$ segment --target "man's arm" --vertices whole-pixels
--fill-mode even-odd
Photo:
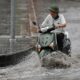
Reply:
[[[58,28],[62,28],[66,27],[66,21],[63,15],[60,16],[61,22],[58,26]]]
[[[50,23],[49,24],[50,20],[50,15],[48,15],[43,22],[42,21],[41,27],[45,27],[49,25]]]
[[[61,23],[59,27],[62,28],[66,27],[66,21],[63,15],[61,15]]]
[[[50,22],[51,18],[50,13],[45,19],[41,25],[41,27],[39,31],[39,32],[43,32],[47,31],[49,27],[51,24],[50,25],[51,20]]]

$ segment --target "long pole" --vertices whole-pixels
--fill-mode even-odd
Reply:
[[[15,17],[16,9],[15,5],[16,7],[15,3],[16,5],[15,1],[17,0],[11,0],[11,39],[15,39],[15,20],[16,18]]]
[[[30,0],[31,4],[30,6],[31,6],[32,11],[30,11],[29,17],[31,21],[30,22],[30,27],[31,29],[35,28],[37,33],[38,31],[38,26],[32,24],[34,23],[32,23],[33,21],[37,23],[36,10],[35,12],[34,0]],[[31,36],[34,36],[34,33],[36,32],[32,31],[31,32]]]
[[[15,19],[16,9],[16,0],[11,0],[11,23],[10,36],[11,36],[10,39],[10,51],[12,54],[14,45],[15,39],[15,23],[16,17]]]

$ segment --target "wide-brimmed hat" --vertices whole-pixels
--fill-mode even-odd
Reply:
[[[59,13],[59,8],[56,6],[53,5],[48,9],[53,12]]]

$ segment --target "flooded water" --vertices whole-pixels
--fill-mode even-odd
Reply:
[[[79,8],[80,2],[67,2],[70,3],[66,5],[65,3],[64,5],[65,9],[63,8],[60,9],[65,12],[63,12],[63,13],[65,17],[67,20],[67,25],[66,30],[69,32],[72,44],[72,66],[70,68],[64,69],[47,69],[40,66],[40,61],[36,52],[32,52],[32,54],[31,54],[24,59],[25,60],[20,63],[14,66],[10,66],[6,68],[1,68],[0,71],[0,80],[80,80],[80,41],[79,43],[80,39],[80,21],[79,23],[80,19],[80,6]]]
[[[80,76],[79,78],[80,74],[80,67],[79,69],[80,63],[79,64],[75,59],[74,65],[70,68],[64,69],[50,69],[44,68],[40,66],[40,61],[38,55],[37,56],[36,52],[32,52],[32,54],[31,54],[24,59],[24,61],[14,66],[12,66],[5,68],[0,69],[0,80],[80,80]],[[77,62],[77,64],[75,63]]]

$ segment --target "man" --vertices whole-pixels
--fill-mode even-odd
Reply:
[[[65,19],[63,15],[59,13],[59,8],[56,6],[51,6],[49,10],[50,12],[46,18],[43,22],[41,26],[42,27],[41,30],[42,32],[47,31],[48,29],[47,25],[48,26],[52,26],[52,28],[50,29],[49,30],[52,30],[55,28],[56,29],[62,32],[64,27],[66,27],[66,23]],[[62,34],[58,34],[57,37],[58,48],[61,52],[63,47],[63,42],[64,34],[60,33]],[[44,29],[42,28],[45,27]],[[54,27],[54,26],[55,26],[56,27]]]

